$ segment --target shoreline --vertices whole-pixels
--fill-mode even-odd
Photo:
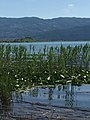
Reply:
[[[5,41],[3,40],[1,41],[0,39],[0,43],[27,43],[40,42],[90,42],[90,40],[55,40],[57,41],[53,40],[48,40],[50,41],[44,40],[40,40],[28,41],[17,41],[9,40]]]
[[[18,106],[17,113],[10,113],[6,116],[4,116],[6,115],[2,116],[2,120],[90,120],[90,110],[86,111],[88,110],[83,110],[76,108],[78,109],[74,108],[68,108],[52,106],[48,105],[50,106],[46,106],[49,108],[45,108],[45,104],[33,103],[35,104],[31,107],[27,107],[26,109],[25,105],[21,110]],[[27,114],[25,111],[27,108]],[[26,102],[25,104],[27,104]]]

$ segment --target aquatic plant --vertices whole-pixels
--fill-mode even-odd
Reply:
[[[61,84],[65,84],[72,83],[70,84],[80,85],[83,83],[89,83],[90,85],[90,45],[87,44],[83,46],[77,46],[73,47],[69,46],[65,47],[62,45],[59,47],[51,47],[49,48],[45,46],[43,49],[44,50],[40,49],[37,51],[34,46],[30,46],[30,49],[28,49],[24,46],[6,45],[0,45],[0,99],[4,102],[2,103],[7,103],[11,102],[9,101],[12,96],[12,91],[18,91],[22,92],[32,87],[32,86],[43,85],[50,85]]]

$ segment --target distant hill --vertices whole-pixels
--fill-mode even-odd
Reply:
[[[55,40],[53,41],[58,40],[64,40],[62,41],[67,40],[78,40],[76,41],[83,40],[87,41],[85,40],[89,41],[90,39],[90,25],[86,26],[88,25],[84,26],[82,26],[70,28],[62,30],[59,29],[46,32],[43,33],[35,36],[36,40],[38,37],[38,40]]]
[[[73,18],[66,17],[62,17],[50,19],[43,19],[35,17],[25,17],[23,18],[0,18],[0,40],[11,40],[19,39],[27,37],[30,37],[37,40],[69,40],[90,40],[90,18],[79,18],[71,17]]]

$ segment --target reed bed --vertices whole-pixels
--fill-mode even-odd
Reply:
[[[69,46],[65,47],[62,45],[59,47],[50,47],[50,48],[46,46],[42,49],[40,49],[37,51],[34,46],[30,46],[28,50],[25,46],[18,46],[4,45],[0,45],[0,99],[5,103],[9,104],[8,102],[10,99],[12,95],[12,91],[17,91],[22,92],[26,90],[27,90],[33,86],[42,85],[49,85],[62,84],[66,84],[70,83],[75,85],[79,85],[84,84],[82,83],[89,84],[90,82],[90,45],[87,44],[83,46],[82,45],[73,47]]]

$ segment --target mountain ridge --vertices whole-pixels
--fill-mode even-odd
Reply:
[[[47,40],[57,40],[61,39],[60,34],[62,33],[63,36],[66,36],[66,33],[70,35],[68,36],[73,36],[69,39],[75,40],[76,39],[72,37],[76,37],[78,36],[74,36],[70,33],[73,32],[75,31],[72,29],[76,29],[77,27],[77,33],[80,33],[81,30],[83,34],[84,32],[84,28],[85,26],[89,29],[85,30],[85,34],[84,35],[80,34],[85,38],[87,38],[86,33],[89,33],[90,29],[89,31],[90,25],[90,18],[85,18],[69,17],[60,17],[56,18],[46,19],[35,17],[30,17],[14,18],[10,18],[0,17],[0,40],[19,39],[27,37],[31,37],[38,40],[39,38],[43,40],[45,40],[46,35],[47,36]],[[63,37],[63,40],[67,40],[70,38]],[[88,35],[88,40],[90,39],[90,35]],[[81,28],[79,32],[79,27],[83,28],[82,29]],[[54,39],[51,38],[54,36]],[[80,36],[78,39],[80,40]],[[71,32],[70,31],[71,28]],[[57,37],[58,35],[58,39]]]
[[[40,34],[34,37],[37,39],[38,38],[40,40],[50,40],[51,38],[52,41],[55,40],[53,41],[58,40],[56,41],[61,40],[63,41],[66,40],[68,41],[69,39],[70,41],[75,40],[73,41],[77,40],[76,41],[82,40],[83,42],[83,40],[87,41],[88,40],[89,42],[90,38],[90,24],[89,26],[88,25],[84,26],[80,26],[72,28],[62,30],[58,29],[57,30],[49,31],[45,33]]]

